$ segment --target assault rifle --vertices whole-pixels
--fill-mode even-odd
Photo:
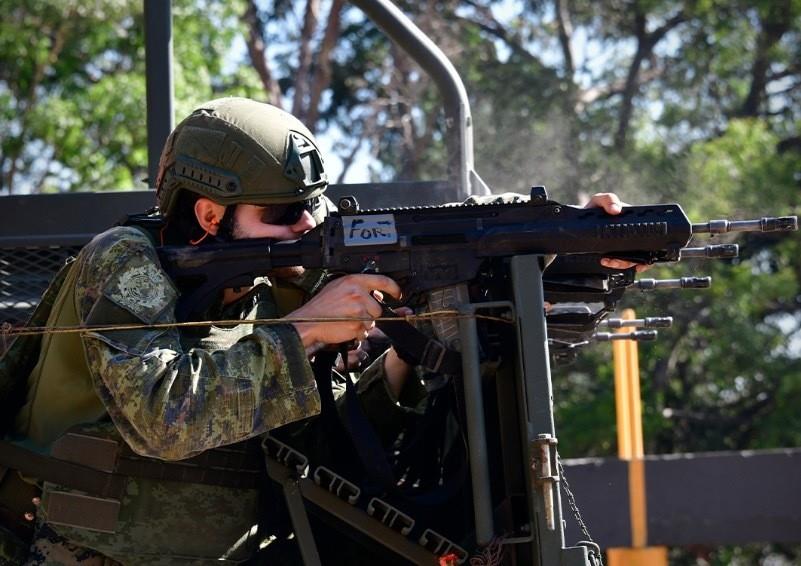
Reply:
[[[689,256],[734,257],[738,248],[732,244],[690,248],[693,233],[741,231],[796,231],[797,217],[766,218],[752,221],[692,224],[677,204],[630,206],[614,217],[598,209],[576,208],[549,200],[543,187],[534,187],[529,202],[363,210],[350,197],[340,200],[339,211],[293,243],[254,239],[192,247],[165,246],[158,250],[163,266],[183,291],[177,313],[180,320],[197,318],[225,287],[244,287],[278,267],[302,265],[335,273],[382,273],[395,279],[403,289],[405,304],[418,305],[437,294],[451,298],[440,302],[461,313],[451,335],[458,339],[461,372],[457,384],[466,437],[472,518],[454,512],[448,518],[451,523],[467,522],[465,536],[445,536],[426,525],[425,515],[414,516],[375,496],[367,502],[355,484],[325,468],[311,470],[303,455],[274,442],[267,458],[270,477],[282,484],[305,564],[320,564],[306,512],[324,512],[414,564],[463,564],[469,556],[464,547],[496,550],[506,564],[589,566],[601,553],[591,542],[566,547],[559,486],[564,483],[556,447],[544,303],[546,296],[558,303],[569,298],[612,305],[622,292],[636,284],[631,271],[572,268],[543,275],[544,255],[584,256],[596,266],[598,257],[612,257],[646,264],[673,261]],[[491,322],[473,316],[489,312],[496,315]],[[588,318],[593,335],[602,320]],[[497,368],[491,375],[481,374],[486,364]],[[560,325],[548,323],[554,333]]]
[[[645,264],[676,261],[688,257],[729,258],[738,256],[737,244],[710,245],[703,247],[687,247],[694,233],[717,233],[738,231],[759,231],[764,232],[797,230],[797,216],[769,217],[748,221],[715,220],[702,224],[692,224],[678,204],[628,206],[618,215],[609,215],[599,208],[578,208],[549,200],[544,187],[533,187],[528,203],[457,205],[362,211],[352,197],[340,199],[339,210],[295,242],[276,242],[269,239],[252,239],[202,246],[165,246],[158,250],[163,266],[185,292],[178,303],[178,318],[187,320],[202,313],[222,288],[250,287],[254,279],[278,267],[302,265],[307,268],[322,268],[331,273],[382,273],[396,280],[401,285],[408,302],[426,291],[474,281],[489,261],[522,255],[593,254]]]

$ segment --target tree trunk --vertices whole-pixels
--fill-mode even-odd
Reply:
[[[330,56],[340,32],[341,13],[344,5],[344,0],[333,0],[329,14],[325,32],[320,47],[313,74],[310,78],[308,104],[306,119],[307,126],[314,132],[319,113],[319,105],[323,90],[330,84],[331,74],[331,63]]]
[[[242,21],[247,25],[248,31],[246,38],[246,44],[251,61],[261,81],[268,102],[278,107],[282,107],[280,87],[272,75],[267,57],[266,44],[264,38],[264,24],[259,13],[255,0],[248,0],[246,4],[246,10],[242,17]]]
[[[791,20],[789,2],[785,0],[780,2],[774,2],[771,6],[768,15],[760,22],[761,28],[757,41],[754,59],[751,69],[751,82],[748,94],[739,112],[739,116],[754,117],[759,115],[761,105],[765,98],[768,79],[767,77],[771,62],[770,52],[788,30]]]
[[[307,122],[308,106],[304,104],[308,86],[308,81],[311,75],[312,55],[312,46],[317,25],[320,6],[319,0],[307,0],[303,26],[301,30],[298,67],[295,73],[293,102],[292,107],[292,114],[303,122]]]
[[[686,19],[684,13],[680,11],[669,19],[661,26],[652,32],[647,32],[647,16],[635,8],[635,19],[634,23],[637,43],[637,50],[628,70],[627,78],[623,89],[617,129],[614,139],[614,146],[617,151],[621,151],[625,148],[627,141],[627,135],[633,112],[634,98],[639,92],[641,69],[643,62],[652,57],[654,48],[659,41],[670,31]]]

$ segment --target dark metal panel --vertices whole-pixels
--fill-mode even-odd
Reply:
[[[4,219],[0,226],[0,248],[35,247],[62,245],[81,245],[119,220],[126,214],[145,210],[155,205],[155,194],[151,191],[122,191],[103,193],[82,193],[12,196],[3,197],[0,201],[0,215]]]
[[[743,544],[765,542],[801,542],[801,447],[775,450],[646,456],[646,478],[649,546],[678,546],[696,544]],[[627,461],[611,459],[565,460],[566,474],[584,519],[595,541],[605,548],[630,545],[630,530]],[[570,512],[565,509],[566,540],[570,543],[584,538]]]
[[[0,197],[0,248],[61,246],[84,244],[95,235],[117,222],[127,214],[142,212],[154,206],[156,201],[154,191],[126,191],[13,196]],[[414,206],[441,203],[442,196],[450,185],[445,181],[417,182],[376,183],[332,185],[326,194],[336,202],[340,196],[355,195],[363,208]]]
[[[740,544],[748,542],[801,542],[801,448],[781,450],[687,454],[646,459],[646,470],[649,542],[654,545],[666,544],[677,545],[698,543],[713,544]]]
[[[0,214],[3,218],[0,228],[0,247],[5,248],[32,246],[81,245],[116,222],[126,214],[143,211],[155,205],[155,194],[151,191],[121,191],[105,193],[77,193],[46,195],[11,196],[0,199]]]
[[[603,548],[622,546],[628,546],[631,542],[631,526],[629,514],[628,477],[628,463],[618,459],[604,458],[564,460],[565,474],[568,482],[575,496],[577,505],[593,539]],[[563,497],[563,518],[566,522],[565,539],[568,546],[586,538],[579,528],[572,511],[567,504],[567,498]]]
[[[171,0],[144,0],[145,38],[146,82],[148,165],[148,179],[150,188],[155,186],[159,158],[167,138],[174,126],[173,95],[173,76],[172,25]]]

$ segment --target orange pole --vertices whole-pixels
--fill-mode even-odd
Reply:
[[[615,375],[616,413],[618,448],[618,454],[621,459],[628,461],[629,510],[630,514],[632,548],[620,548],[608,549],[607,554],[609,566],[667,566],[667,547],[647,547],[647,512],[640,382],[637,343],[635,340],[613,341],[613,355]],[[636,318],[633,309],[624,309],[621,319],[631,320]],[[617,332],[628,332],[627,328],[621,328]]]
[[[617,436],[618,454],[619,458],[629,460],[632,456],[631,429],[629,403],[630,394],[629,387],[629,380],[627,376],[628,368],[627,341],[616,341],[612,341],[613,351],[614,369]]]

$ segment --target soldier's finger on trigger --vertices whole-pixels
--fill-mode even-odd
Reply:
[[[389,294],[398,300],[401,296],[401,290],[398,284],[390,278],[386,276],[378,274],[361,274],[362,279],[361,281],[371,292],[383,292]]]

